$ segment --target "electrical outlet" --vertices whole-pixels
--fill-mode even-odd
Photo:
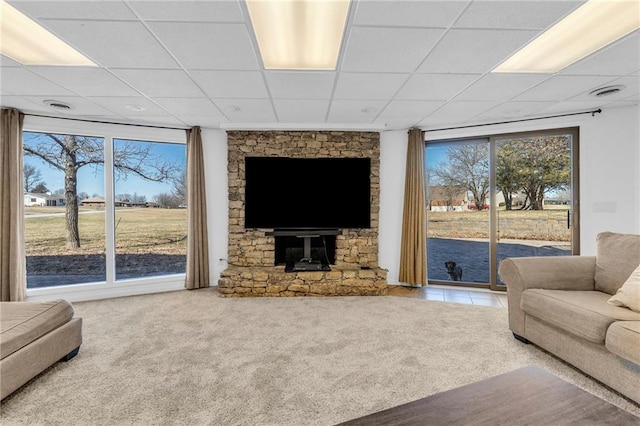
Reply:
[[[608,201],[606,202],[599,202],[593,203],[593,212],[596,213],[616,213],[617,211],[617,203],[614,201]]]

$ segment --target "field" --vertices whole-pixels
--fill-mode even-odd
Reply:
[[[498,210],[498,234],[500,238],[509,239],[553,241],[571,241],[571,231],[567,226],[567,212],[566,207],[562,209],[554,208],[538,211]],[[427,212],[428,229],[428,237],[469,238],[489,238],[489,211],[467,211],[465,212]]]
[[[80,249],[71,249],[66,247],[64,208],[50,207],[25,208],[25,233],[28,275],[75,275],[91,273],[99,275],[104,273],[105,265],[105,211],[86,208],[81,210],[79,215]],[[117,208],[115,218],[116,276],[156,275],[160,273],[184,272],[186,253],[187,219],[185,209],[123,208]]]

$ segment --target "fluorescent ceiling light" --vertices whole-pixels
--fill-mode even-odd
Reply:
[[[265,68],[270,69],[294,69],[335,70],[349,7],[349,0],[247,0],[246,2]]]
[[[0,53],[25,65],[53,65],[76,66],[95,66],[97,65],[60,39],[4,1],[0,0]]]
[[[607,45],[640,28],[640,0],[590,0],[543,33],[496,68],[492,72],[529,73],[555,73]]]

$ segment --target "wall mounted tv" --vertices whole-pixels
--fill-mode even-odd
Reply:
[[[299,158],[277,157],[245,157],[246,186],[245,191],[245,228],[308,229],[370,228],[370,175],[371,163],[369,158]]]

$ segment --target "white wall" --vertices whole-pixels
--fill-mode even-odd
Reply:
[[[202,129],[202,133],[204,160],[206,170],[205,179],[207,198],[207,206],[210,276],[212,286],[217,285],[220,274],[226,267],[228,236],[228,195],[227,152],[227,135],[225,131],[214,129]]]
[[[640,234],[640,150],[639,107],[630,107],[606,109],[601,114],[576,116],[458,130],[427,132],[426,139],[433,140],[578,126],[580,130],[581,255],[595,255],[595,240],[597,233],[604,231],[626,232]],[[379,265],[388,270],[388,281],[393,284],[398,283],[399,261],[407,138],[407,130],[381,132],[380,145],[380,198]],[[207,169],[207,204],[209,223],[209,242],[212,285],[216,285],[220,272],[226,268],[226,263],[219,260],[227,257],[228,208],[227,189],[227,152],[226,135],[225,131],[203,129],[204,152]]]
[[[605,109],[601,114],[576,116],[455,130],[426,132],[426,140],[447,139],[524,131],[570,127],[580,127],[580,176],[581,254],[588,255],[595,254],[595,239],[598,232],[609,231],[640,234],[640,107],[629,107]],[[381,168],[380,247],[379,256],[380,266],[389,270],[388,279],[390,283],[397,283],[399,267],[399,251],[404,185],[404,175],[407,140],[407,131],[381,133]]]
[[[404,194],[406,159],[408,140],[408,130],[394,131],[381,132],[380,139],[380,201],[379,224],[379,265],[388,270],[388,283],[398,284],[402,222],[402,208],[404,201]]]

